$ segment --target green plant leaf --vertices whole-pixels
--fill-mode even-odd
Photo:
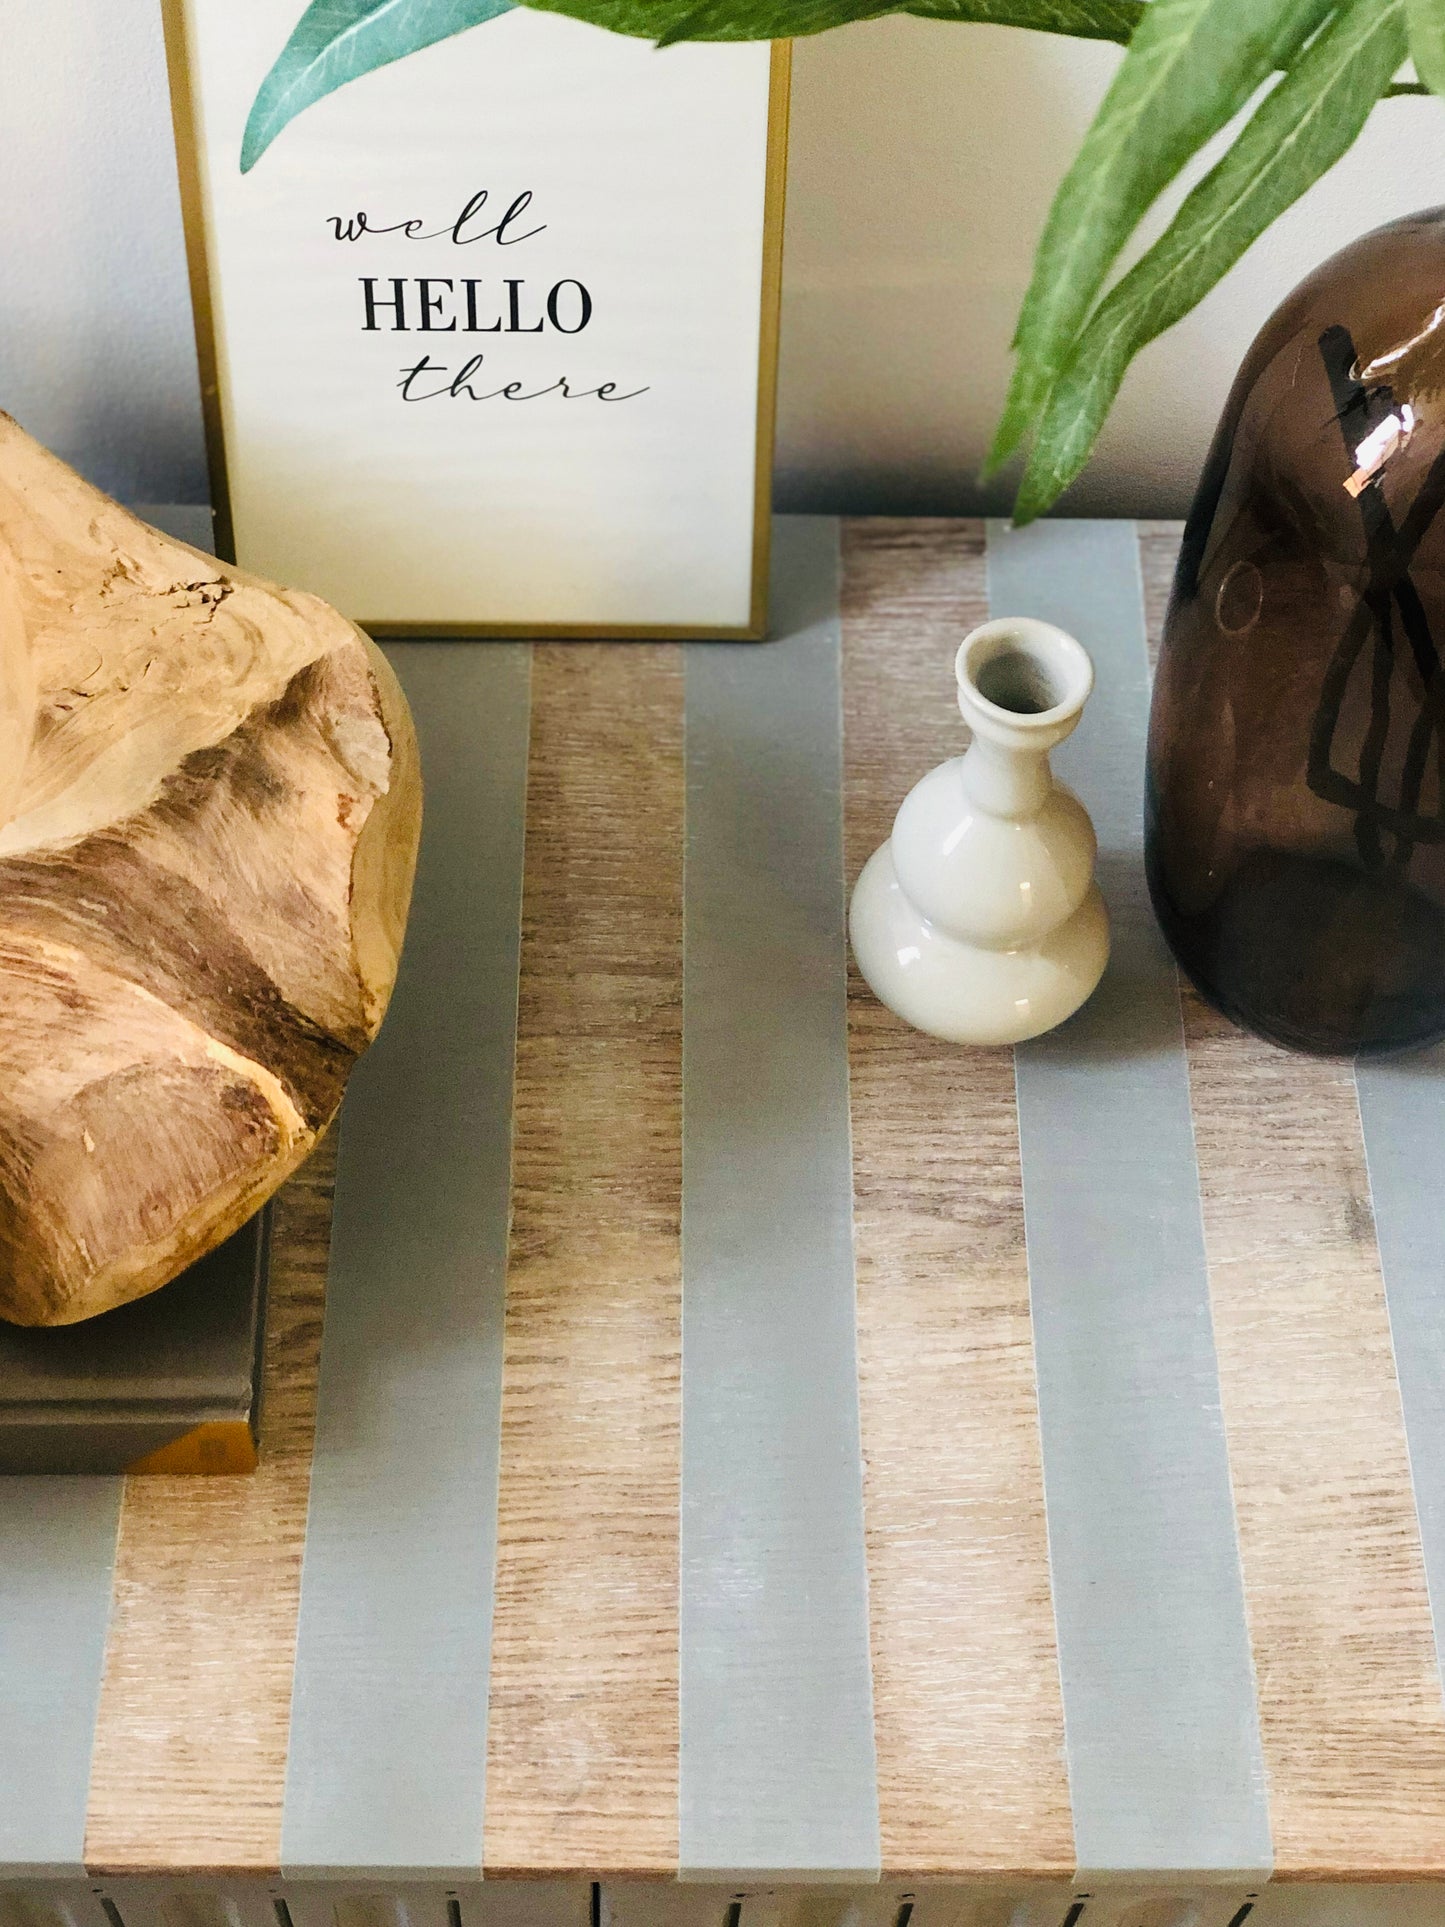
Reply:
[[[1126,41],[1147,7],[1147,0],[702,0],[524,0],[540,10],[560,12],[624,34],[652,39],[663,47],[679,41],[748,41],[803,37],[853,22],[902,11],[955,22],[1003,24],[1083,37]]]
[[[1078,339],[1052,391],[1019,492],[1014,519],[1025,522],[1044,512],[1081,471],[1134,354],[1196,305],[1268,226],[1310,187],[1351,145],[1405,56],[1403,0],[1349,0],[1264,99],[1223,158],[1188,196],[1167,231],[1107,296]]]
[[[241,172],[248,172],[275,138],[296,115],[342,85],[380,67],[512,9],[517,0],[313,0],[259,88],[242,138]]]
[[[1409,53],[1421,82],[1436,94],[1445,94],[1445,7],[1440,0],[1406,0],[1406,22]]]
[[[665,47],[680,41],[755,41],[807,36],[833,27],[901,10],[897,0],[524,0],[538,10],[562,13],[625,35],[650,39]]]
[[[1145,0],[910,0],[906,11],[923,18],[1004,25],[1088,39],[1108,40],[1127,45],[1146,10]]]
[[[1080,37],[1127,41],[1147,7],[1147,0],[917,0],[913,5],[896,0],[527,0],[538,9],[562,13],[622,34],[651,39],[664,46],[680,40],[750,41],[809,36],[843,24],[902,11],[950,21],[1003,24]],[[313,0],[257,93],[242,140],[241,171],[247,173],[292,118],[346,82],[510,10],[518,0]]]
[[[1275,70],[1287,65],[1329,12],[1333,0],[1151,0],[1097,116],[1052,204],[1015,334],[1016,366],[988,465],[993,470],[1017,448],[1044,405],[1076,334],[1090,312],[1119,251],[1158,195],[1205,142],[1227,124]]]

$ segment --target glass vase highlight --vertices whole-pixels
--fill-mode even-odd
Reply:
[[[1187,523],[1155,683],[1148,758],[1146,842],[1150,887],[1162,927],[1182,967],[1207,998],[1236,1021],[1279,1044],[1323,1054],[1381,1053],[1445,1038],[1445,518],[1445,209],[1382,227],[1331,258],[1284,302],[1255,341],[1234,384]]]

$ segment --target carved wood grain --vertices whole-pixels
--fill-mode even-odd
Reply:
[[[133,517],[0,415],[0,743],[20,725],[25,753],[0,778],[0,1315],[40,1327],[84,1320],[159,1288],[245,1223],[307,1155],[336,1112],[350,1068],[376,1032],[394,981],[419,828],[420,792],[412,719],[393,673],[372,642],[327,604],[229,569]]]

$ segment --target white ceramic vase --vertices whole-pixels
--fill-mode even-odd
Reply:
[[[1004,1045],[1036,1036],[1060,1024],[1087,999],[1102,975],[1110,951],[1107,914],[1094,878],[1097,845],[1092,823],[1077,796],[1053,779],[1048,753],[1073,731],[1093,686],[1092,662],[1076,639],[1042,620],[1009,619],[986,624],[966,637],[955,657],[959,707],[974,736],[966,752],[929,772],[904,799],[888,842],[875,851],[858,878],[850,909],[850,934],[859,969],[879,999],[914,1027],[953,1042]]]

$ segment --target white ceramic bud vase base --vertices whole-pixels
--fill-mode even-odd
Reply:
[[[853,893],[849,931],[859,969],[878,998],[912,1026],[952,1042],[1005,1045],[1043,1034],[1073,1014],[1095,989],[1109,957],[1109,920],[1094,878],[1097,844],[1091,820],[1076,796],[1053,778],[1047,757],[1075,728],[1094,681],[1091,660],[1076,639],[1040,620],[1010,619],[988,624],[967,636],[955,658],[959,706],[974,735],[968,750],[927,774],[901,804],[890,839],[866,863]]]

